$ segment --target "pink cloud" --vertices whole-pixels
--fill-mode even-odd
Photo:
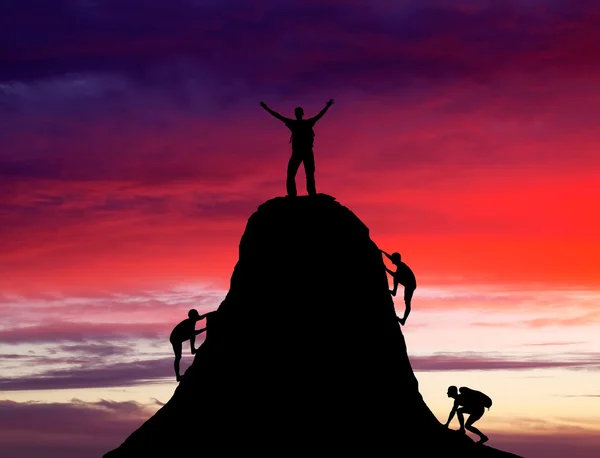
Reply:
[[[564,342],[542,342],[536,343],[524,344],[524,346],[562,346],[575,345],[580,344],[585,342],[577,341],[570,341],[572,342],[566,341],[562,341]]]
[[[600,321],[600,312],[591,312],[574,317],[556,317],[540,318],[520,320],[519,322],[475,322],[470,324],[474,326],[487,327],[510,327],[515,328],[524,327],[533,328],[556,327],[573,327],[588,326],[596,324]]]

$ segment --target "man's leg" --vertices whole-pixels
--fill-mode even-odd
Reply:
[[[414,290],[410,288],[405,287],[404,290],[405,313],[405,317],[404,315],[405,320],[407,319],[411,311],[411,302]]]
[[[314,154],[312,149],[305,152],[303,161],[306,177],[306,181],[307,193],[310,195],[316,195],[315,171],[315,167]]]
[[[405,287],[404,292],[404,298],[405,304],[409,307],[410,307],[412,298],[413,297],[414,289]]]
[[[294,151],[293,151],[288,163],[286,184],[287,194],[290,196],[296,196],[297,194],[296,186],[295,181],[295,177],[301,162],[302,162],[302,155]]]
[[[463,412],[464,410],[463,408],[459,408],[458,410],[457,408],[456,414],[458,418],[460,426],[459,432],[460,431],[464,433],[465,431],[464,416]]]
[[[174,366],[175,373],[176,375],[176,380],[179,382],[181,378],[180,375],[180,361],[182,357],[182,343],[180,342],[175,342],[171,341],[175,355]]]
[[[488,437],[482,433],[476,427],[472,426],[473,423],[481,418],[484,412],[483,409],[471,414],[467,420],[466,425],[465,424],[466,429],[480,436],[478,443],[483,443],[487,441]]]

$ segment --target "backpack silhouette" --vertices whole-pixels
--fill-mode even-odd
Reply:
[[[473,400],[476,404],[485,406],[489,410],[492,405],[492,399],[485,394],[479,391],[466,387],[460,387],[459,392],[466,397]]]
[[[314,144],[314,140],[315,134],[313,129],[314,123],[310,120],[293,120],[286,122],[286,126],[291,130],[290,140],[289,141],[294,146],[312,148]]]

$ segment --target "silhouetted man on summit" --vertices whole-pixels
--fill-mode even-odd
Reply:
[[[411,311],[411,302],[414,291],[417,286],[415,276],[413,272],[405,263],[401,261],[401,255],[396,252],[391,255],[382,250],[379,250],[388,257],[397,268],[395,272],[385,267],[386,271],[393,277],[394,284],[393,288],[390,292],[392,296],[396,296],[398,285],[400,284],[404,286],[404,292],[405,312],[403,318],[398,318],[400,324],[404,325]]]
[[[191,354],[195,354],[197,350],[195,347],[195,336],[207,330],[204,328],[195,331],[196,322],[206,317],[210,313],[199,315],[196,309],[191,309],[188,313],[188,318],[177,324],[171,333],[170,340],[175,354],[174,367],[177,381],[181,381],[180,370],[180,361],[182,357],[182,345],[184,341],[189,340],[190,344]]]
[[[286,186],[288,196],[296,196],[297,194],[295,179],[296,174],[301,163],[304,163],[307,191],[309,195],[316,195],[315,174],[315,165],[313,149],[315,133],[314,135],[313,127],[318,120],[322,117],[334,102],[331,98],[322,110],[314,117],[307,119],[303,119],[304,112],[302,107],[295,108],[295,115],[296,119],[287,118],[272,110],[263,102],[259,104],[273,116],[284,122],[287,127],[291,130],[291,135],[290,142],[292,146],[292,154],[288,163]]]

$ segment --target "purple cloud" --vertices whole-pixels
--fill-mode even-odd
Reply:
[[[130,433],[136,429],[160,407],[162,403],[144,404],[133,402],[113,402],[105,400],[97,402],[84,402],[74,399],[69,403],[47,403],[0,401],[0,448],[5,456],[17,456],[21,458],[95,458],[118,446]],[[529,458],[560,458],[567,456],[574,458],[597,458],[600,441],[594,431],[582,429],[564,428],[542,421],[522,421],[516,418],[516,422],[528,425],[528,432],[510,433],[499,431],[488,431],[490,438],[490,446]],[[532,426],[539,431],[531,433]]]
[[[600,447],[600,441],[596,432],[591,430],[565,430],[547,423],[544,429],[535,434],[525,432],[521,434],[501,432],[492,432],[489,446],[507,451],[528,458],[563,458],[567,456],[573,458],[597,458]]]
[[[3,456],[9,457],[32,458],[42,456],[49,458],[89,458],[101,456],[119,444],[129,433],[137,428],[160,407],[159,402],[146,405],[131,401],[127,402],[115,402],[104,400],[96,402],[84,402],[74,399],[69,403],[51,403],[0,401],[0,448]]]
[[[93,367],[88,367],[84,365],[67,369],[56,369],[44,371],[32,376],[7,378],[0,378],[0,391],[47,390],[57,389],[96,388],[131,386],[155,382],[168,378],[173,378],[173,361],[170,357],[152,360],[124,362]]]
[[[141,384],[153,383],[172,378],[172,358],[163,358],[114,363],[100,361],[90,368],[89,361],[64,358],[63,363],[81,364],[80,366],[63,369],[44,370],[25,378],[0,378],[0,391],[58,389],[114,387],[121,386],[133,386]],[[552,359],[531,358],[526,356],[519,358],[506,355],[493,356],[475,353],[457,353],[453,354],[436,354],[428,356],[409,356],[414,372],[444,371],[495,370],[520,370],[560,368],[572,370],[600,370],[600,355],[593,353],[563,354]]]
[[[155,339],[160,337],[167,338],[170,331],[169,325],[160,323],[90,323],[56,322],[41,325],[11,328],[0,330],[0,343],[7,343],[11,344],[24,343],[57,342],[64,341],[85,342],[91,339],[110,340],[115,340],[134,337],[139,338]]]
[[[507,355],[491,356],[484,353],[469,353],[437,354],[426,356],[410,356],[411,365],[415,371],[441,371],[494,370],[520,370],[560,368],[576,370],[583,369],[600,369],[600,353],[564,354],[556,355],[551,359],[532,358],[525,356],[519,358]]]

